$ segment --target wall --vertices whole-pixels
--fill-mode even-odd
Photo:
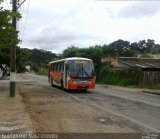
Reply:
[[[103,57],[101,60],[101,63],[107,63],[111,65],[112,66],[118,66],[118,57],[116,56],[105,56],[107,57]]]
[[[160,54],[149,54],[147,55],[154,59],[160,59]],[[139,58],[143,57],[144,54],[138,54],[137,58],[138,57]]]

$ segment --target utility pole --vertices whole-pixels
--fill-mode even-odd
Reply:
[[[16,77],[16,45],[15,47],[13,43],[11,44],[10,55],[10,97],[15,97],[16,83],[15,81]],[[20,4],[19,1],[21,0],[12,0],[12,11],[16,13],[18,9],[26,0],[23,0]],[[13,16],[12,20],[12,24],[15,29],[16,32],[17,27],[16,29],[17,24],[17,20],[15,16]],[[17,6],[18,5],[20,6]]]
[[[10,97],[15,97],[15,91],[16,85],[15,81],[16,75],[16,45],[15,47],[13,43],[11,44],[10,55]],[[12,0],[12,11],[16,13],[17,11],[17,0]],[[16,31],[16,29],[17,21],[15,16],[13,16],[12,20],[12,24]]]

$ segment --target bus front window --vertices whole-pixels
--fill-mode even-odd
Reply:
[[[68,60],[68,64],[69,76],[72,77],[82,77],[86,78],[89,77],[93,77],[94,75],[94,69],[93,62],[89,60],[70,60],[69,62]]]

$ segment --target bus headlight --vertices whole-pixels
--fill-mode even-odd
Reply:
[[[78,80],[73,80],[71,79],[68,81],[74,84],[80,84],[80,81]]]

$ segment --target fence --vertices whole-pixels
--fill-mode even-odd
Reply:
[[[160,68],[152,68],[148,69],[142,69],[142,70],[140,74],[139,81],[139,85],[143,87],[151,88],[160,89]]]

